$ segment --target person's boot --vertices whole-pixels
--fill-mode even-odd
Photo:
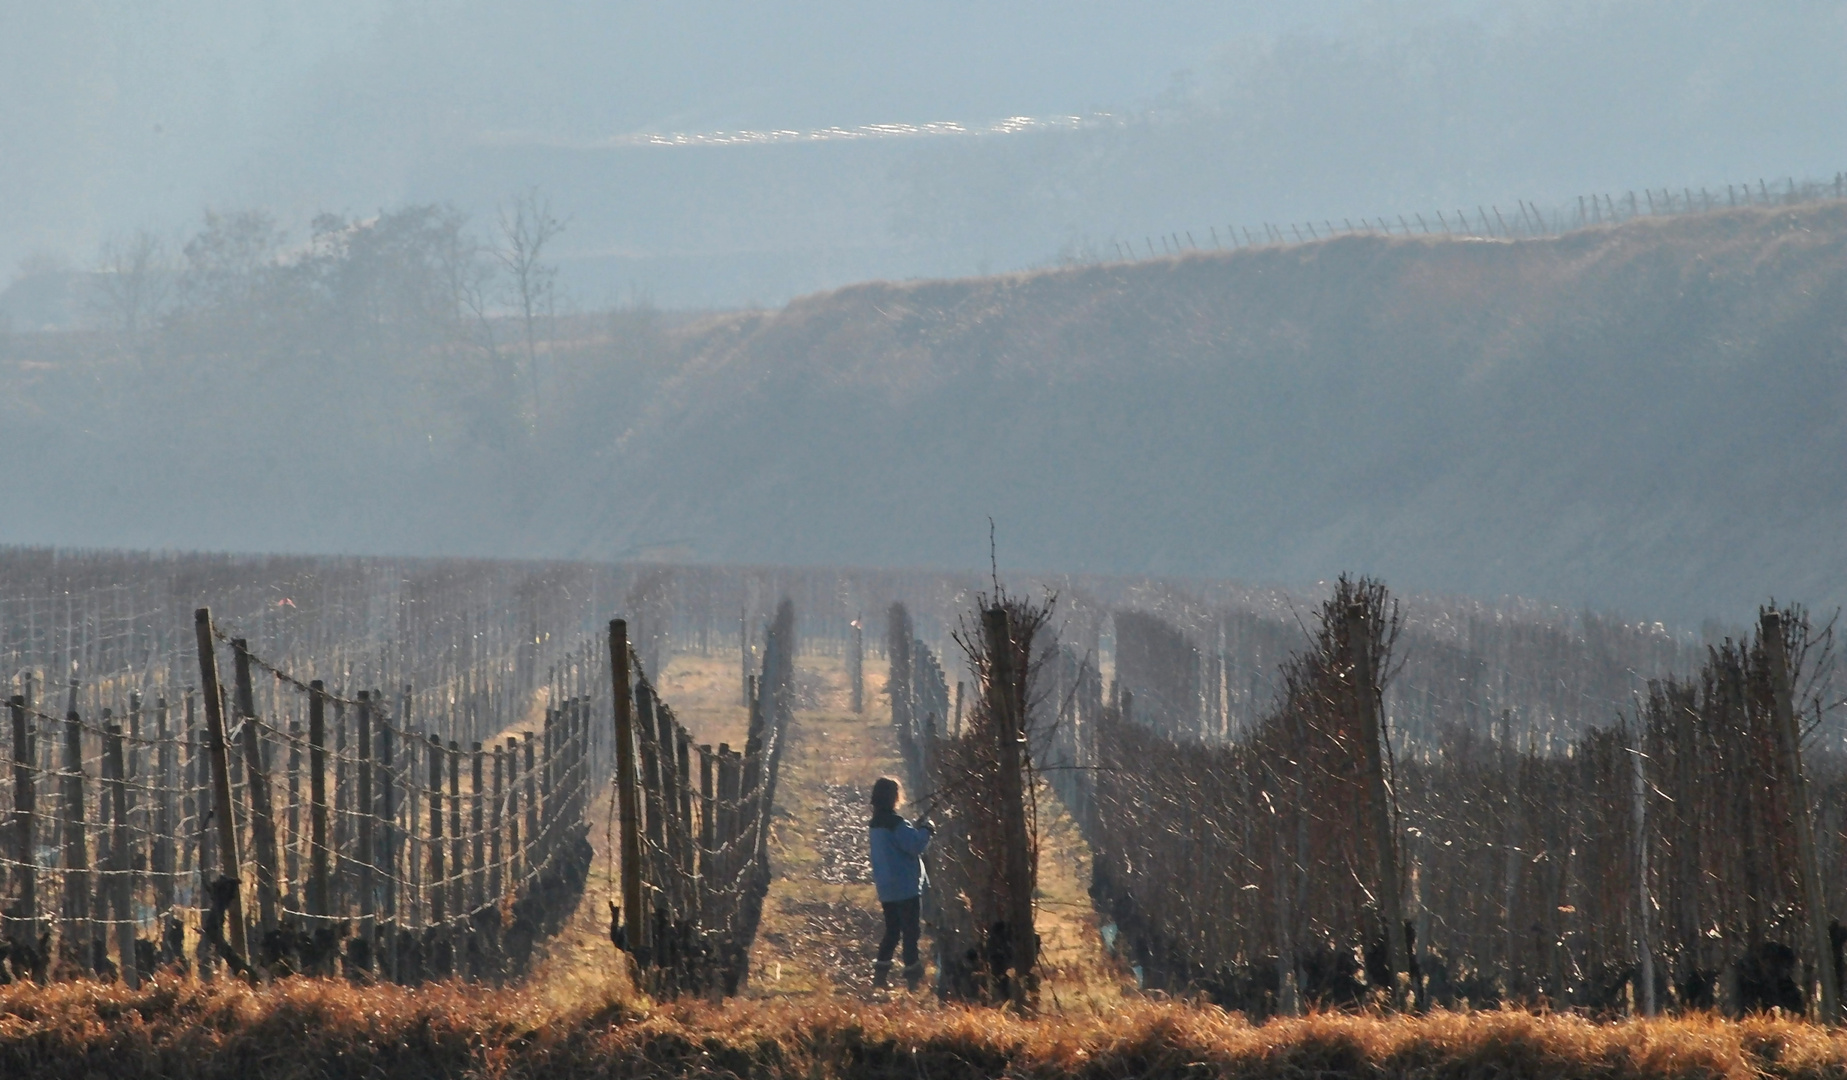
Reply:
[[[915,992],[920,986],[924,973],[924,965],[920,960],[915,962],[905,965],[902,972],[909,990]]]
[[[889,961],[875,962],[873,982],[874,988],[884,989],[889,987],[889,979],[893,964]]]

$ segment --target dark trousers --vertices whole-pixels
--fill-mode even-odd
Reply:
[[[901,936],[903,943],[903,962],[908,967],[918,963],[918,943],[920,928],[920,898],[914,898],[882,904],[885,928],[878,954],[878,964],[889,965]]]

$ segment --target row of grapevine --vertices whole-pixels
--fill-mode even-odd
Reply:
[[[1201,993],[1257,1016],[1378,1000],[1406,1005],[1528,1003],[1600,1013],[1718,1007],[1734,1012],[1773,1007],[1835,1015],[1843,940],[1833,916],[1847,901],[1841,797],[1847,794],[1847,761],[1825,736],[1832,636],[1796,608],[1766,609],[1750,636],[1716,643],[1693,678],[1657,677],[1595,727],[1546,740],[1497,716],[1408,734],[1387,707],[1405,632],[1402,612],[1376,583],[1342,580],[1320,610],[1307,645],[1280,665],[1275,706],[1230,739],[1202,739],[1159,715],[1145,718],[1118,650],[1118,678],[1107,696],[1100,678],[1072,678],[1073,654],[1045,668],[1067,687],[1046,716],[1041,765],[1094,848],[1094,892],[1109,938],[1147,987]],[[1185,671],[1192,647],[1169,625],[1142,630],[1142,671]]]

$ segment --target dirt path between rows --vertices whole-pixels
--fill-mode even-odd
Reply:
[[[882,921],[866,852],[867,798],[873,778],[903,774],[883,694],[884,672],[868,663],[864,714],[851,713],[844,667],[838,657],[802,656],[797,663],[801,697],[785,751],[770,844],[774,876],[752,956],[749,992],[753,996],[841,996],[864,1001],[908,1000],[934,1002],[928,984],[918,992],[874,990],[870,982]],[[1039,922],[1048,994],[1064,1005],[1084,1000],[1107,1005],[1127,991],[1124,968],[1106,958],[1086,890],[1089,878],[1088,853],[1049,789],[1042,788]],[[616,893],[607,850],[612,837],[608,799],[600,797],[588,816],[597,853],[583,903],[565,931],[549,943],[535,981],[549,998],[575,998],[621,978],[619,963],[607,936],[607,901]],[[699,740],[742,747],[748,715],[738,698],[735,657],[680,656],[664,672],[658,689]]]

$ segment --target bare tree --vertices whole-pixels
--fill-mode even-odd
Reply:
[[[539,411],[539,387],[537,365],[537,343],[540,321],[549,322],[555,310],[556,265],[545,261],[545,248],[566,226],[552,214],[549,201],[535,188],[515,197],[511,208],[501,208],[499,220],[502,244],[496,255],[508,276],[508,286],[523,331],[524,361],[530,385],[533,423],[537,422]]]
[[[99,270],[87,298],[93,319],[107,328],[134,337],[164,310],[172,288],[174,272],[164,243],[154,234],[142,229],[127,238],[105,242],[100,253]]]

